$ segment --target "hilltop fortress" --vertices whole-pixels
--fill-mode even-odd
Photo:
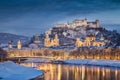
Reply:
[[[60,24],[56,24],[55,27],[62,27],[75,28],[78,26],[88,27],[99,28],[100,27],[99,22],[99,20],[95,20],[95,22],[88,22],[86,18],[82,20],[76,19],[71,23],[66,23]]]
[[[66,46],[71,45],[75,45],[77,47],[90,46],[94,46],[98,47],[106,45],[105,44],[104,39],[103,41],[99,40],[104,37],[102,35],[102,37],[100,36],[98,41],[96,38],[97,35],[95,34],[97,30],[95,32],[95,29],[99,29],[98,30],[102,28],[101,26],[100,28],[99,20],[95,20],[95,22],[88,22],[87,19],[79,20],[77,19],[75,20],[71,23],[56,24],[55,27],[54,27],[50,30],[46,31],[46,36],[44,42],[44,46],[48,47],[53,46],[60,46],[61,44],[65,46],[66,44]],[[55,39],[51,40],[53,39],[50,39],[49,35],[55,35]],[[81,39],[83,36],[81,34],[85,35],[84,38],[86,39],[82,40]],[[92,33],[89,33],[89,30],[86,29],[91,28],[90,32],[93,31]],[[85,33],[82,32],[84,31]]]

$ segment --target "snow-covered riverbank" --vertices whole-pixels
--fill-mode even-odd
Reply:
[[[107,67],[105,66],[110,67],[120,67],[120,61],[118,60],[95,60],[83,59],[75,60],[77,59],[73,60],[63,60],[64,65],[65,64],[69,64],[82,65],[87,65],[100,66],[104,66]]]
[[[34,69],[29,67],[25,67],[10,61],[6,62],[0,62],[0,80],[27,80],[38,77],[38,76],[42,76],[43,74],[43,72],[39,70]]]
[[[110,67],[120,67],[120,60],[99,60],[85,59],[76,59],[62,60],[55,60],[51,61],[48,59],[38,59],[34,58],[36,59],[32,58],[34,59],[29,59],[24,62],[35,62],[42,63],[40,62],[45,63],[58,63],[67,64],[80,65],[87,65],[100,66],[104,66],[107,67],[105,66]]]

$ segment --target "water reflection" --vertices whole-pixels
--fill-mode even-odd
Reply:
[[[68,65],[63,65],[57,64],[59,65],[53,64],[47,64],[31,63],[24,63],[20,65],[24,65],[27,66],[32,67],[30,66],[35,67],[38,69],[45,71],[45,75],[44,80],[120,80],[120,75],[119,77],[120,73],[120,70],[116,69],[104,68],[96,67],[88,66],[84,66]]]

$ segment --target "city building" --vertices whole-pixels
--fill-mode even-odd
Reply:
[[[94,46],[98,47],[106,45],[105,44],[105,43],[100,41],[96,41],[96,40],[95,36],[91,35],[87,37],[85,37],[87,38],[83,41],[80,40],[80,38],[76,38],[76,44],[74,44],[78,47],[87,46]]]
[[[46,36],[44,42],[44,46],[47,47],[55,46],[59,46],[59,39],[57,33],[54,38],[55,39],[50,39],[49,34],[46,34]]]

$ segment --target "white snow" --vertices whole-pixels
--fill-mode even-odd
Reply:
[[[64,62],[62,63],[69,64],[82,65],[89,65],[102,66],[115,67],[120,67],[120,61],[118,60],[98,60],[84,59],[71,59],[69,60],[59,60]],[[48,59],[41,59],[36,58],[32,59],[29,59],[24,62],[36,62],[43,63],[47,63],[52,62]],[[53,61],[54,61],[54,60],[53,59]],[[56,59],[56,61],[57,61],[57,60]],[[59,63],[59,62],[58,61],[58,63]]]
[[[64,63],[69,64],[83,65],[89,65],[102,66],[115,67],[120,67],[120,61],[118,60],[95,60],[83,59],[79,59],[77,60],[63,60]]]
[[[0,47],[4,47],[8,46],[8,44],[4,44],[2,43],[1,42]]]
[[[8,62],[1,62],[0,65],[0,78],[3,78],[1,79],[0,80],[26,80],[38,77],[38,76],[42,76],[43,74],[43,72],[39,70],[33,69],[35,68],[25,67],[10,61],[6,61]]]

